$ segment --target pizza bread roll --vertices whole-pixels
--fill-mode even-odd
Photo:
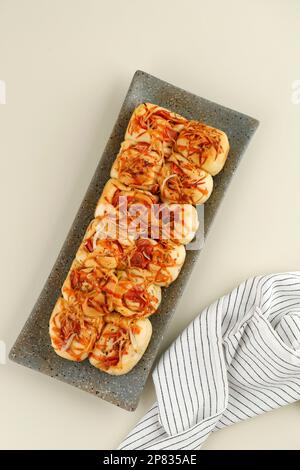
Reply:
[[[157,285],[167,287],[177,278],[185,259],[186,253],[183,245],[176,244],[170,241],[157,241],[147,238],[149,239],[140,239],[135,242],[135,245],[128,250],[126,258],[127,264],[127,271],[129,268],[129,278],[132,273],[135,277],[140,276],[145,278],[150,282]]]
[[[149,207],[153,204],[158,202],[159,199],[158,196],[148,191],[129,187],[122,183],[118,180],[114,178],[110,178],[105,185],[102,193],[98,202],[98,204],[110,204],[116,209],[123,204],[123,199],[125,200],[128,207],[132,205],[139,204]],[[97,207],[96,212],[97,214]]]
[[[136,318],[141,317],[146,317],[153,314],[159,307],[161,300],[161,290],[159,286],[149,283],[147,279],[140,276],[130,275],[124,271],[120,271],[118,274],[118,282],[115,289],[114,296],[114,310],[126,317],[132,317]]]
[[[82,263],[89,259],[94,259],[99,266],[104,269],[117,269],[124,255],[124,247],[120,241],[107,238],[103,238],[99,237],[99,223],[101,226],[101,221],[97,219],[93,219],[89,225],[83,240],[76,254],[76,258],[78,262]]]
[[[181,154],[191,162],[195,164],[197,167],[201,168],[213,176],[221,171],[226,161],[229,150],[229,142],[226,134],[220,130],[196,121],[189,121],[182,131],[180,132],[175,145],[176,151]]]
[[[107,237],[119,240],[123,244],[127,244],[126,240],[132,241],[139,236],[147,236],[149,223],[151,218],[151,209],[152,205],[158,202],[158,196],[154,195],[149,192],[134,188],[129,188],[115,179],[110,179],[105,186],[96,208],[95,215],[101,222],[101,228],[97,233],[102,234],[106,239]]]
[[[151,238],[162,241],[171,241],[180,244],[188,244],[194,238],[199,227],[199,222],[197,210],[190,204],[166,204],[155,205],[155,209],[152,213]]]
[[[177,138],[178,134],[184,127],[188,121],[186,119],[179,115],[159,106],[149,103],[143,103],[135,109],[128,125],[125,135],[125,140],[132,140],[136,142],[156,143],[156,145],[161,145],[165,157],[171,154],[172,147]]]
[[[101,269],[94,259],[87,258],[84,263],[80,263],[75,259],[72,264],[66,279],[62,287],[62,294],[64,299],[78,302],[82,307],[84,313],[89,314],[93,311],[100,313],[113,311],[113,297],[117,282],[117,278],[113,272]]]
[[[183,156],[173,154],[168,161],[164,164],[159,178],[161,198],[163,202],[171,203],[190,204],[196,205],[205,203],[212,193],[213,185],[213,179],[211,175],[202,169],[197,167],[193,164],[189,163]]]
[[[163,153],[159,150],[155,144],[144,142],[133,142],[128,140],[128,141],[123,142],[119,153],[111,169],[111,177],[116,179],[129,186],[151,191],[157,192],[157,178],[162,166],[163,160]]]
[[[113,313],[105,317],[105,326],[100,337],[97,341],[89,359],[91,364],[95,367],[112,375],[122,375],[127,373],[135,367],[143,355],[149,343],[152,333],[152,327],[151,322],[147,319],[129,319],[125,318],[120,315]]]
[[[108,204],[104,204],[98,203],[97,210],[97,214],[104,214],[97,217],[98,223],[94,239],[109,239],[118,241],[123,246],[128,246],[133,243],[134,240],[142,236],[147,236],[149,229],[149,225],[151,218],[151,207],[140,204],[127,206],[127,204],[120,206],[116,209],[112,206],[109,206],[113,209],[107,211]]]
[[[105,185],[102,193],[98,201],[95,212],[95,217],[96,217],[103,212],[102,207],[106,205],[112,206],[115,210],[125,205],[129,210],[131,206],[141,205],[149,208],[153,204],[157,203],[159,199],[158,196],[148,191],[130,187],[125,185],[115,178],[111,178]]]
[[[95,225],[94,244],[99,240],[108,239],[118,241],[123,246],[130,245],[134,240],[134,234],[130,234],[129,228],[131,227],[128,223],[128,217],[127,206],[126,204],[122,207],[115,208],[112,204],[98,202],[95,214]],[[137,229],[142,230],[139,224]]]
[[[59,298],[53,310],[49,324],[49,330],[52,346],[58,355],[66,359],[73,361],[82,361],[88,357],[89,353],[93,350],[95,342],[101,331],[104,325],[104,317],[100,315],[89,315],[85,316],[80,305],[72,302],[69,302],[62,298]]]

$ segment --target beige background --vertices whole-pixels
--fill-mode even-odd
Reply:
[[[136,69],[141,69],[197,94],[258,118],[261,125],[233,181],[163,344],[163,350],[202,308],[246,278],[255,274],[300,269],[299,181],[300,163],[299,136],[300,106],[291,102],[292,83],[300,77],[299,1],[253,0],[220,0],[211,2],[195,0],[0,0],[0,80],[6,81],[6,105],[0,105],[1,225],[1,294],[0,339],[10,348],[29,314],[62,245],[109,135],[132,76]],[[7,361],[0,369],[0,448],[115,448],[154,401],[154,390],[150,379],[135,413],[128,413],[74,388]],[[205,449],[300,449],[300,404],[298,403],[216,433],[208,439]]]

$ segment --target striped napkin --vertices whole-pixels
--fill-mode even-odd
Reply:
[[[300,399],[300,272],[290,272],[257,277],[248,280],[204,310],[183,332],[163,355],[153,373],[157,401],[122,443],[119,449],[184,450],[192,450],[199,449],[210,433],[237,422],[293,402]]]

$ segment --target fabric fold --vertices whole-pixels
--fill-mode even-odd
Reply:
[[[251,278],[204,310],[182,333],[161,357],[153,373],[157,402],[122,443],[119,449],[157,449],[164,450],[199,449],[210,433],[223,427],[293,402],[300,399],[300,272],[291,272]]]

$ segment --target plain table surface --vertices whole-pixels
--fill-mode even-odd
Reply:
[[[26,320],[60,250],[110,133],[134,72],[140,69],[201,96],[260,119],[260,125],[231,184],[163,343],[163,351],[190,321],[207,305],[248,277],[259,274],[300,269],[299,176],[300,168],[299,139],[300,105],[292,91],[300,77],[299,59],[300,49],[299,23],[300,5],[299,1],[253,0],[182,1],[174,0],[42,0],[0,0],[0,80],[6,84],[6,104],[0,104],[1,232],[2,249],[0,339],[9,350]],[[68,385],[12,363],[8,360],[0,368],[0,447],[30,449],[53,448],[114,449],[156,399],[150,377],[135,413],[127,412]],[[300,449],[300,404],[296,403],[220,431],[210,436],[203,449]]]

